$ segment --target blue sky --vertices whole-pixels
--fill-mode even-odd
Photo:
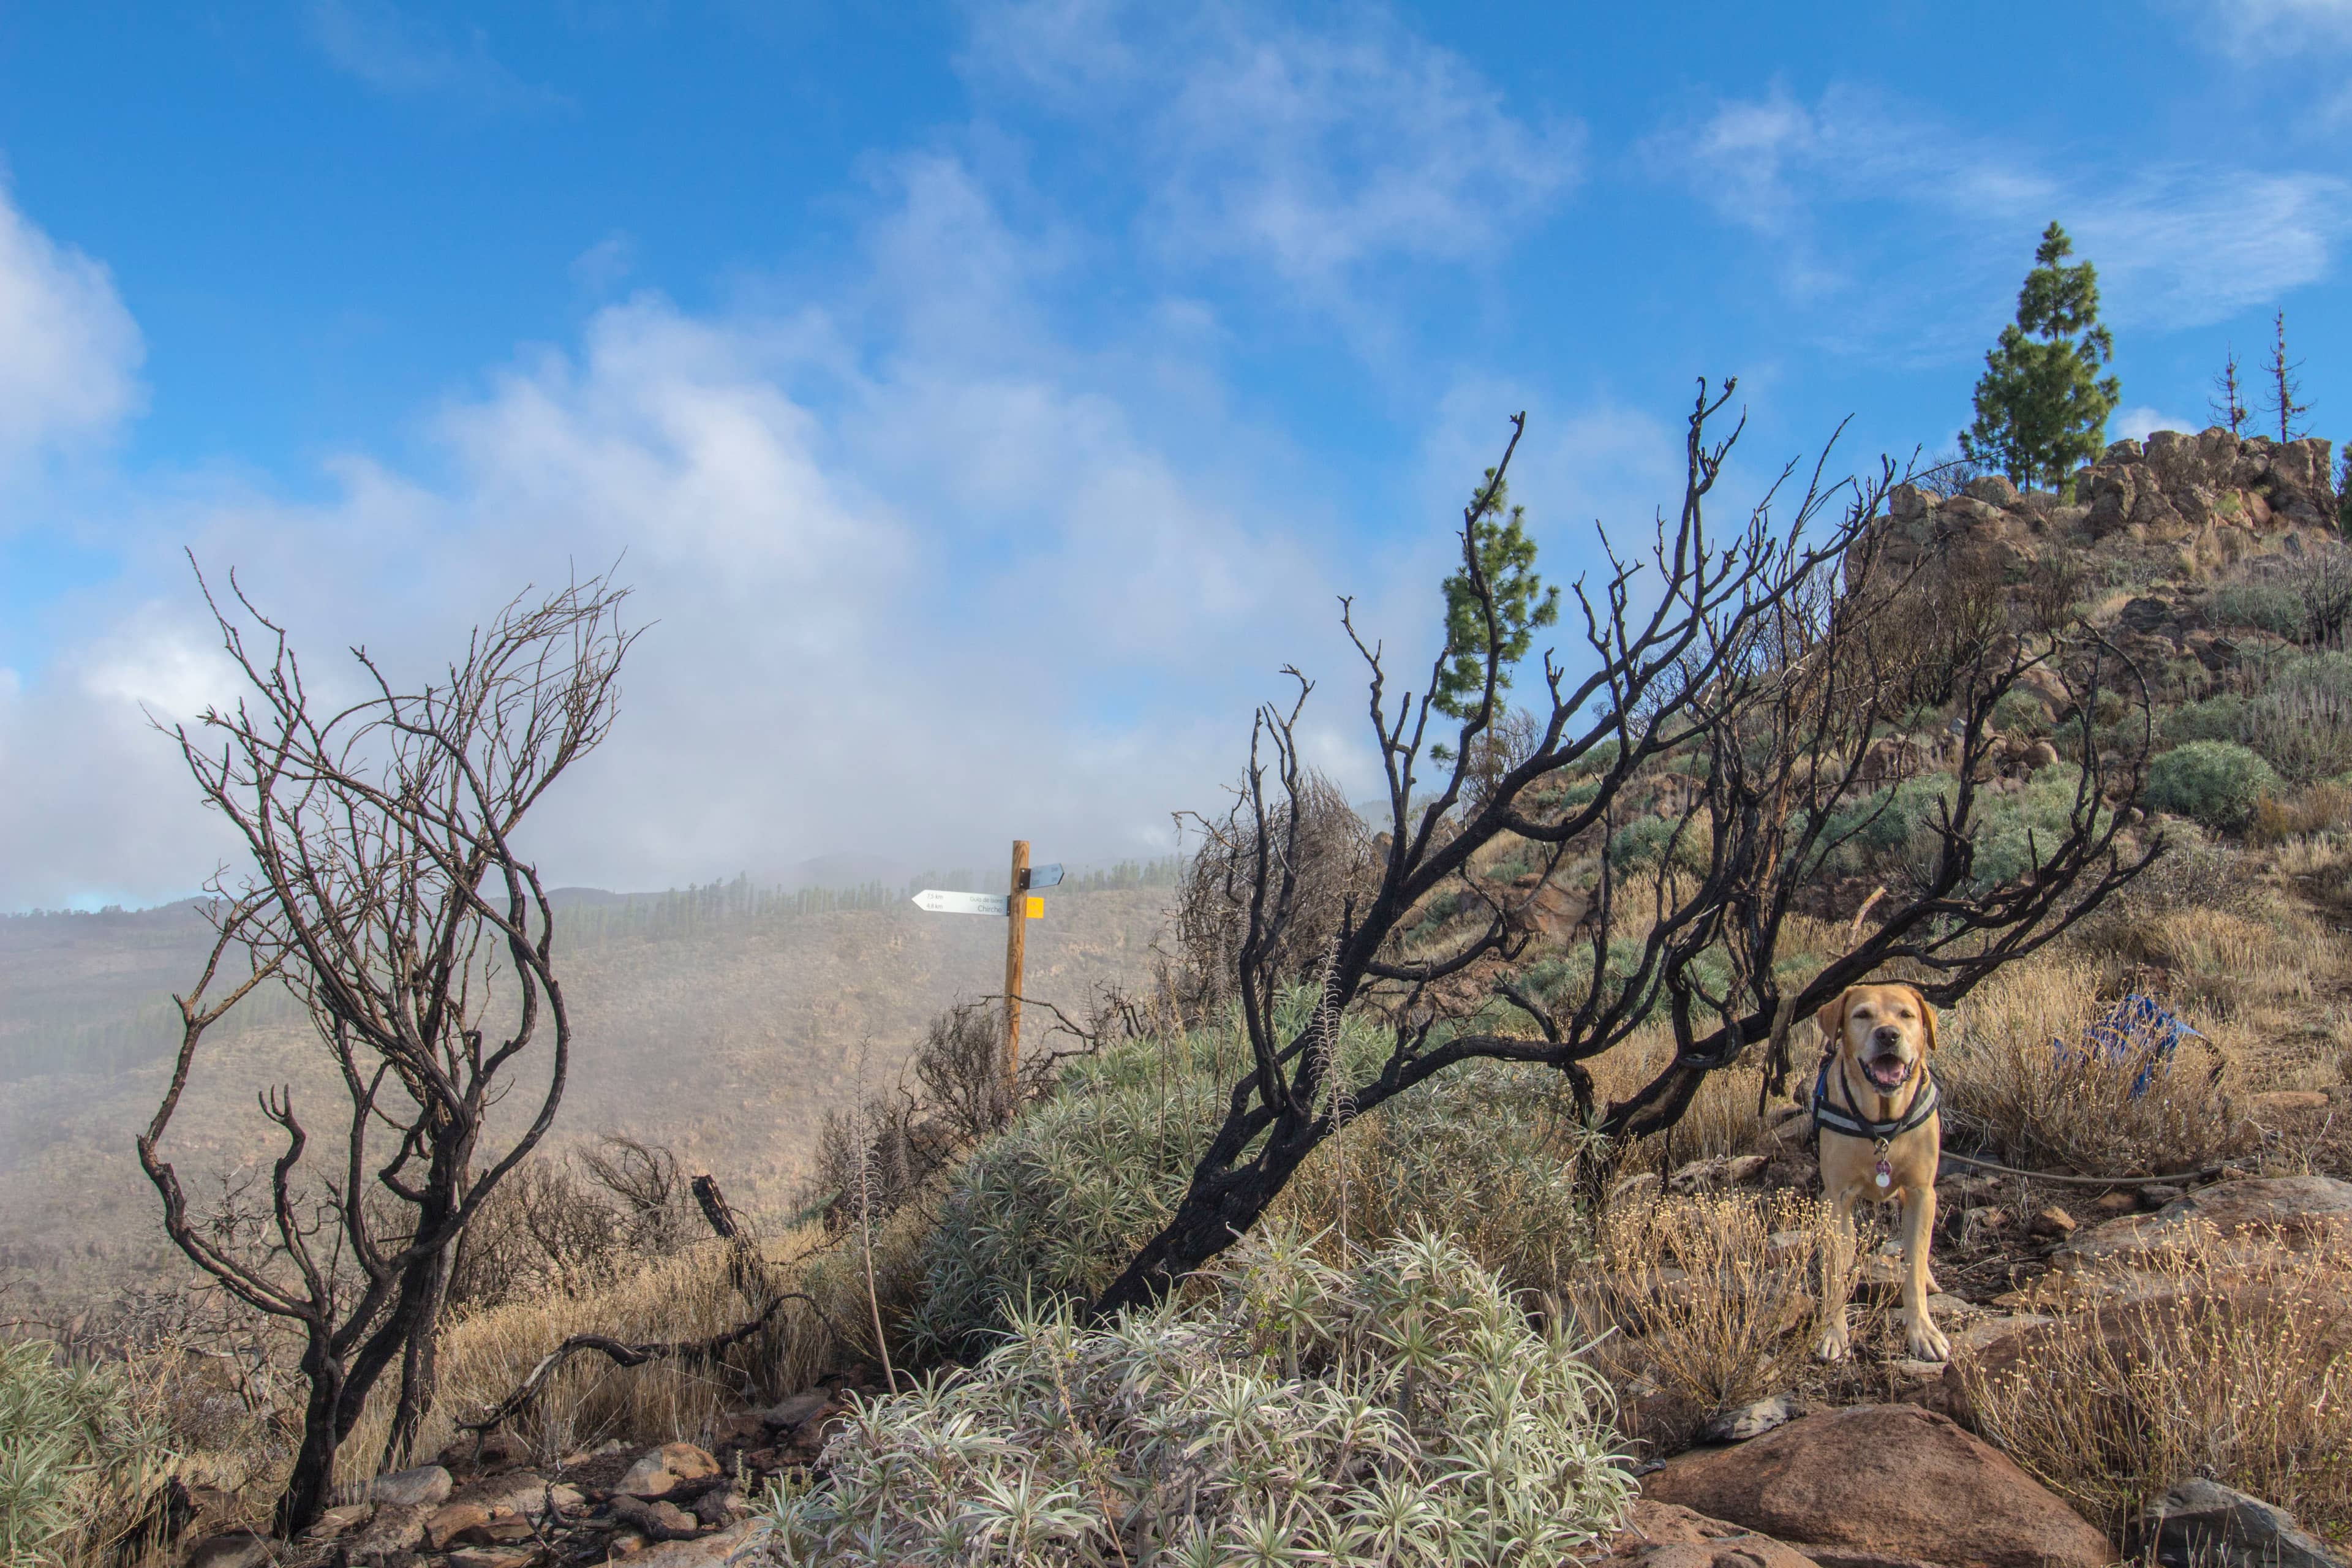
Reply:
[[[622,554],[648,620],[620,731],[548,811],[539,851],[560,879],[656,887],[848,849],[935,860],[1023,833],[1072,860],[1166,848],[1171,808],[1213,805],[1284,661],[1316,673],[1315,755],[1343,776],[1368,777],[1360,692],[1329,608],[1347,591],[1395,647],[1426,658],[1451,511],[1518,407],[1531,415],[1517,490],[1559,575],[1591,559],[1591,523],[1638,528],[1677,483],[1677,423],[1696,374],[1741,376],[1750,481],[1853,416],[1842,454],[1948,447],[2044,222],[2062,220],[2101,271],[2125,395],[2116,433],[2205,423],[2206,382],[2230,345],[2254,361],[2283,309],[2320,435],[2351,437],[2352,0],[2188,0],[2144,5],[1530,6],[487,5],[328,1],[235,7],[8,6],[0,25],[0,908],[174,896],[225,850],[146,723],[231,695],[180,553],[239,571],[320,659],[361,639],[418,669],[517,587]]]

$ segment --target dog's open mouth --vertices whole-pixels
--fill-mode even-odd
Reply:
[[[1891,1093],[1902,1087],[1910,1074],[1910,1065],[1897,1056],[1885,1055],[1871,1058],[1863,1065],[1864,1073],[1872,1084],[1882,1091]]]

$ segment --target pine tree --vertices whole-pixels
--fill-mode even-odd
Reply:
[[[2065,266],[2073,246],[2062,226],[2053,221],[2045,231],[2019,296],[2016,322],[2002,331],[1975,392],[1976,421],[1958,439],[1964,457],[2000,469],[2022,487],[2040,482],[2071,498],[2073,470],[2097,455],[2105,445],[2105,422],[2120,400],[2117,378],[2095,374],[2113,358],[2112,336],[2099,321],[2095,268],[2088,261]]]
[[[2274,348],[2269,372],[2272,386],[2268,407],[2277,419],[2278,439],[2283,443],[2308,434],[2308,426],[2294,423],[2310,411],[2311,405],[2297,400],[2301,388],[2298,374],[2304,362],[2286,360],[2283,310],[2274,317]]]
[[[2233,435],[2242,435],[2244,423],[2251,417],[2251,411],[2244,405],[2239,371],[2232,346],[2227,354],[2223,370],[2215,376],[2212,386],[2216,395],[2209,399],[2209,414],[2214,424],[2226,426]]]
[[[2339,531],[2352,537],[2352,439],[2344,444],[2340,458],[2341,468],[2337,487]]]
[[[1509,504],[1507,482],[1497,482],[1490,468],[1477,494],[1487,498],[1473,522],[1477,560],[1491,594],[1499,637],[1498,689],[1509,687],[1509,668],[1526,656],[1531,645],[1533,629],[1557,622],[1559,588],[1544,584],[1533,569],[1538,546],[1524,530],[1524,507]],[[1486,638],[1485,619],[1466,566],[1447,576],[1443,584],[1446,630],[1445,662],[1433,694],[1433,706],[1456,720],[1474,714],[1485,692]],[[1450,759],[1450,748],[1433,748],[1433,754]]]

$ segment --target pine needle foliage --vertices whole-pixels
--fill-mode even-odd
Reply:
[[[2112,335],[2099,321],[2095,268],[2088,261],[2066,265],[2073,245],[2063,227],[2053,221],[2044,232],[2020,294],[2015,322],[2002,330],[1975,392],[1976,422],[1959,436],[1960,449],[1968,459],[1998,468],[2021,486],[2039,484],[2070,497],[2073,470],[2099,454],[2105,443],[2105,421],[2119,401],[2119,382],[2096,374],[2113,357]]]
[[[1500,637],[1496,687],[1507,689],[1510,684],[1508,670],[1529,652],[1534,629],[1557,623],[1559,591],[1557,585],[1546,585],[1534,569],[1538,545],[1525,531],[1525,507],[1508,502],[1507,483],[1489,468],[1473,503],[1485,500],[1472,522],[1479,572],[1488,585]],[[1486,612],[1465,563],[1441,584],[1445,605],[1446,658],[1432,700],[1436,710],[1456,719],[1466,719],[1477,710],[1485,694],[1486,638]],[[1432,755],[1446,761],[1451,752],[1440,746]]]
[[[1003,1563],[1021,1566],[1263,1563],[1268,1567],[1559,1563],[1588,1552],[1613,1531],[1634,1486],[1617,1452],[1607,1387],[1570,1339],[1534,1328],[1501,1282],[1454,1243],[1426,1230],[1396,1239],[1348,1269],[1325,1265],[1301,1226],[1275,1220],[1225,1255],[1202,1277],[1207,1288],[1090,1331],[1064,1312],[1021,1313],[1008,1342],[971,1371],[857,1407],[824,1453],[824,1481],[779,1492],[766,1547],[784,1565]]]
[[[163,1439],[154,1426],[138,1414],[119,1376],[88,1365],[58,1366],[49,1342],[26,1341],[0,1346],[0,1565],[53,1563],[68,1541],[95,1533],[100,1544],[111,1538],[105,1515],[128,1522],[137,1518],[163,1458]]]

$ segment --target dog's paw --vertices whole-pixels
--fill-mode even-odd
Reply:
[[[1816,1360],[1825,1363],[1832,1363],[1843,1360],[1849,1352],[1849,1338],[1846,1327],[1842,1322],[1824,1329],[1816,1343],[1813,1352]]]
[[[1919,1321],[1910,1326],[1906,1338],[1908,1354],[1916,1361],[1945,1362],[1949,1360],[1950,1347],[1947,1336],[1923,1313]]]

